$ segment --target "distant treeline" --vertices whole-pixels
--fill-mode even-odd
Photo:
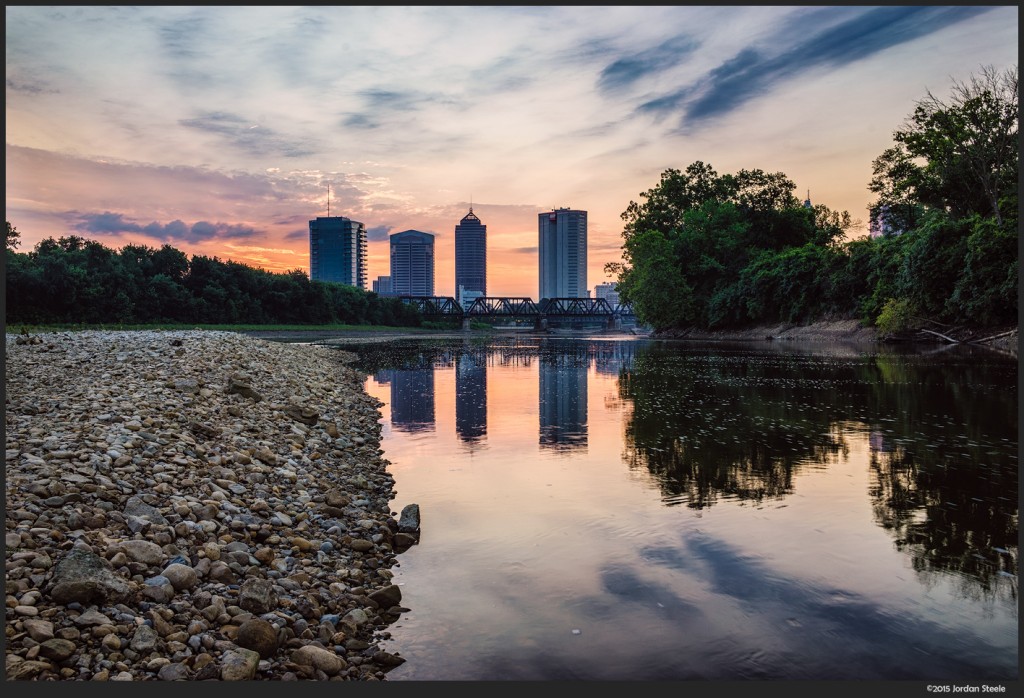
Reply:
[[[747,170],[721,176],[707,163],[696,161],[684,170],[666,169],[658,186],[642,194],[643,203],[631,202],[623,215],[623,262],[605,266],[618,279],[620,299],[632,303],[639,319],[660,330],[685,327],[726,328],[783,322],[799,324],[822,319],[855,318],[888,334],[934,322],[983,326],[1018,323],[1018,104],[1017,67],[1004,73],[989,69],[965,83],[954,84],[948,104],[930,95],[919,101],[904,127],[894,132],[895,145],[875,159],[869,189],[878,196],[870,212],[882,235],[849,240],[844,237],[853,224],[848,212],[836,213],[821,205],[807,206],[794,196],[795,184],[782,173]]]
[[[175,323],[220,324],[329,324],[419,326],[422,320],[419,311],[395,298],[383,297],[345,284],[313,281],[300,269],[278,274],[217,258],[197,255],[189,259],[183,252],[165,244],[159,249],[129,244],[117,251],[97,242],[73,236],[42,240],[30,253],[15,252],[20,234],[8,221],[6,260],[6,322],[36,324],[152,324]]]

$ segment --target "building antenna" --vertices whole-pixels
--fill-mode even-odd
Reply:
[[[330,185],[328,182],[327,187],[327,216],[330,217]]]
[[[470,208],[469,210],[471,214],[473,210],[472,197],[472,193],[470,199],[471,199],[470,204]]]

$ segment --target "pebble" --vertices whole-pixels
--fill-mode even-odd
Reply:
[[[398,607],[390,569],[419,534],[391,518],[394,483],[380,449],[380,402],[363,391],[365,376],[349,366],[353,356],[324,346],[271,342],[228,332],[192,331],[92,331],[43,333],[28,343],[6,334],[6,615],[8,679],[22,680],[380,680],[404,659],[380,647]]]

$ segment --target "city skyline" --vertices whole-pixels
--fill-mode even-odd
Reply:
[[[335,214],[365,223],[368,240],[368,280],[389,274],[389,234],[409,228],[436,235],[436,294],[455,297],[454,226],[470,208],[487,224],[487,293],[492,296],[535,296],[538,286],[536,215],[566,205],[588,211],[588,286],[611,280],[603,265],[621,260],[621,214],[669,168],[683,169],[699,159],[723,173],[747,169],[782,172],[795,183],[794,195],[849,213],[860,222],[851,235],[866,235],[871,161],[893,144],[892,135],[929,91],[941,98],[987,64],[1002,70],[1017,62],[1018,10],[1015,6],[814,7],[808,6],[493,7],[19,6],[6,8],[6,218],[21,234],[22,253],[44,238],[78,235],[112,247],[170,244],[190,255],[208,255],[274,271],[310,270],[308,220]]]

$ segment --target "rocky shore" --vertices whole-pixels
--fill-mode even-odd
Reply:
[[[185,680],[381,680],[404,659],[381,648],[389,627],[405,610],[390,568],[419,535],[418,507],[390,512],[395,487],[380,450],[379,402],[363,391],[363,375],[345,364],[352,356],[328,347],[271,342],[230,332],[198,331],[83,332],[6,336],[6,679],[94,681]]]

